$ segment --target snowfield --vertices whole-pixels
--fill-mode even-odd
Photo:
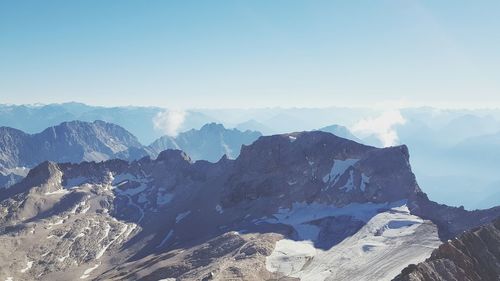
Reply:
[[[278,272],[288,276],[307,280],[391,280],[404,268],[411,263],[415,264],[424,260],[429,257],[433,249],[437,248],[441,243],[438,237],[437,229],[435,225],[409,213],[407,206],[398,204],[386,211],[373,215],[359,231],[328,250],[319,249],[314,247],[314,237],[309,236],[306,240],[298,241],[287,239],[278,241],[272,254],[266,258],[266,269],[272,272]],[[294,215],[280,222],[292,225],[300,233],[301,228],[297,229],[297,223],[302,224],[306,221],[298,218],[304,218],[308,217],[303,214],[299,216]],[[355,217],[361,218],[359,211],[351,214]],[[310,214],[316,213],[317,208],[312,208]],[[304,209],[301,213],[305,213]]]

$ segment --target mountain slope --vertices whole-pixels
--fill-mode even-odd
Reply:
[[[226,129],[223,125],[214,123],[206,124],[198,130],[194,129],[181,133],[176,138],[164,136],[152,143],[149,148],[153,155],[153,157],[157,155],[162,151],[168,149],[179,149],[184,151],[194,160],[207,160],[212,162],[216,162],[224,155],[231,159],[235,159],[239,154],[242,145],[248,145],[260,137],[262,133],[254,131],[240,131],[236,129]]]
[[[262,137],[243,149],[236,160],[224,158],[216,163],[204,161],[193,162],[180,150],[163,150],[154,161],[148,157],[135,161],[111,160],[98,163],[60,164],[46,162],[33,169],[23,181],[0,193],[0,244],[5,250],[0,253],[0,279],[74,280],[79,279],[112,280],[158,280],[168,278],[179,280],[226,280],[231,279],[276,280],[352,280],[351,275],[363,280],[390,280],[408,264],[422,262],[440,242],[438,236],[455,235],[462,230],[487,222],[500,214],[500,208],[471,212],[430,202],[420,189],[410,168],[408,149],[404,146],[379,149],[363,145],[321,131]],[[421,211],[431,205],[434,216]]]
[[[41,132],[36,134],[30,135],[18,130],[6,127],[0,127],[0,168],[32,167],[44,161],[69,162],[94,161],[101,161],[116,157],[131,159],[146,155],[145,151],[142,151],[142,146],[134,136],[119,126],[101,121],[95,121],[91,123],[79,121],[72,121],[48,128]]]
[[[399,281],[464,280],[464,281],[481,280],[500,280],[500,217],[490,224],[465,232],[455,239],[447,242],[442,245],[432,253],[431,257],[424,262],[415,265],[411,265],[404,269],[394,280]]]

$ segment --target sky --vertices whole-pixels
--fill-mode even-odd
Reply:
[[[426,105],[448,107],[500,107],[500,1],[423,1],[413,0],[371,1],[263,0],[241,1],[173,1],[83,0],[14,1],[0,0],[0,103],[45,103],[75,101],[96,105],[153,105],[171,108],[289,107],[364,106],[376,104],[405,105]]]

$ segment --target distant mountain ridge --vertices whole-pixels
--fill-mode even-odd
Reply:
[[[50,127],[39,133],[33,134],[28,134],[16,129],[5,127],[0,127],[0,167],[6,168],[25,167],[32,167],[44,161],[70,162],[93,161],[102,161],[114,158],[132,159],[145,153],[136,137],[120,126],[102,121],[95,121],[91,123],[80,121],[72,121],[70,122],[64,122],[56,126]],[[138,155],[130,154],[133,149],[141,151]]]
[[[180,134],[175,138],[164,136],[154,142],[149,146],[142,145],[135,136],[120,126],[102,121],[87,122],[81,121],[69,121],[46,129],[39,133],[29,134],[17,129],[6,127],[0,127],[0,171],[2,175],[0,182],[11,183],[18,179],[8,172],[12,168],[23,167],[31,168],[44,161],[65,162],[78,163],[84,161],[94,161],[98,162],[111,159],[136,160],[146,156],[155,158],[165,149],[181,149],[187,152],[193,160],[204,160],[216,162],[224,155],[233,159],[238,156],[242,145],[248,145],[261,136],[260,132],[248,131],[242,132],[236,129],[226,129],[223,125],[214,123],[206,124],[199,130],[193,129]]]
[[[92,122],[95,120],[101,120],[118,125],[125,128],[133,134],[143,143],[149,143],[162,136],[163,132],[155,127],[153,120],[157,115],[166,111],[166,108],[154,107],[124,106],[107,107],[101,106],[96,106],[75,102],[57,104],[21,105],[12,105],[0,104],[0,125],[16,128],[28,133],[34,134],[56,124],[78,120],[88,122]],[[183,131],[193,128],[199,128],[203,125],[209,122],[216,122],[217,120],[200,112],[194,111],[186,111],[184,121],[182,125],[179,129]]]
[[[235,159],[239,154],[242,145],[249,145],[263,135],[260,132],[247,130],[243,132],[237,129],[226,129],[222,124],[210,123],[205,125],[198,130],[194,129],[181,133],[175,137],[163,136],[147,147],[154,157],[164,150],[169,149],[179,149],[185,152],[194,160],[206,160],[212,162],[218,161],[224,155],[231,159]]]
[[[364,143],[364,142],[353,134],[352,133],[347,127],[339,125],[331,125],[318,129],[321,131],[331,133],[337,136],[351,140],[360,143]]]

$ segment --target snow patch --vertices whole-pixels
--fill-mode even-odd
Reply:
[[[48,225],[50,226],[59,225],[64,223],[64,219],[61,219],[53,223],[49,223]]]
[[[224,212],[224,210],[223,210],[221,205],[218,204],[218,206],[217,204],[215,208],[216,210],[219,214],[223,214]]]
[[[69,191],[65,189],[58,189],[58,190],[50,192],[46,192],[45,195],[56,195],[65,194],[69,193]]]
[[[27,272],[28,270],[32,268],[33,262],[34,261],[28,261],[25,268],[21,269],[20,272],[23,273]]]
[[[304,265],[316,255],[316,250],[311,241],[295,241],[286,239],[282,239],[277,242],[274,250],[271,255],[266,258],[266,269],[271,272],[278,272],[282,273],[286,276],[290,276],[299,274]]]
[[[363,193],[366,189],[366,187],[370,182],[370,177],[366,176],[363,172],[361,175],[361,180],[360,189]]]
[[[68,255],[61,257],[60,257],[56,259],[60,262],[63,262],[65,259],[69,257],[69,253]]]
[[[345,172],[348,169],[359,161],[359,159],[348,159],[350,158],[343,160],[339,160],[335,159],[332,167],[330,173],[324,176],[323,178],[323,182],[326,183],[333,183],[330,185],[335,185],[339,179]]]
[[[266,268],[271,272],[279,272],[291,277],[295,277],[304,280],[325,280],[333,277],[337,280],[390,280],[409,264],[416,264],[426,259],[441,243],[437,234],[436,226],[410,214],[405,202],[390,203],[391,208],[384,212],[375,214],[367,220],[365,225],[355,234],[327,250],[315,249],[313,243],[309,241],[297,241],[286,239],[278,241],[272,254],[266,258]],[[300,222],[309,215],[292,214],[291,222]],[[356,209],[350,209],[351,215],[366,220],[364,213],[360,215]],[[372,210],[374,206],[380,204],[374,204],[366,209]],[[415,234],[418,227],[422,233]],[[314,214],[314,209],[309,211]]]
[[[387,209],[405,204],[407,200],[403,200],[392,203],[352,203],[342,207],[336,207],[331,205],[316,203],[310,204],[295,202],[290,209],[286,209],[280,208],[277,213],[273,214],[271,218],[263,218],[256,221],[256,223],[286,224],[294,227],[301,239],[305,239],[314,240],[319,231],[318,227],[308,222],[332,216],[350,216],[358,220],[365,222],[369,221],[372,217],[376,215],[379,209]]]
[[[178,223],[186,217],[192,212],[190,211],[186,211],[188,212],[181,213],[176,216],[176,223]]]
[[[84,271],[82,276],[80,276],[80,279],[85,279],[89,277],[90,273],[96,269],[100,266],[100,263],[97,264],[93,266],[94,267],[89,268]]]
[[[161,248],[173,235],[174,231],[173,233],[173,230],[170,230],[164,238],[157,247],[157,248]]]
[[[355,171],[351,170],[349,172],[349,177],[347,181],[344,186],[340,187],[340,189],[346,191],[344,192],[349,192],[353,190],[354,190],[354,172]]]

